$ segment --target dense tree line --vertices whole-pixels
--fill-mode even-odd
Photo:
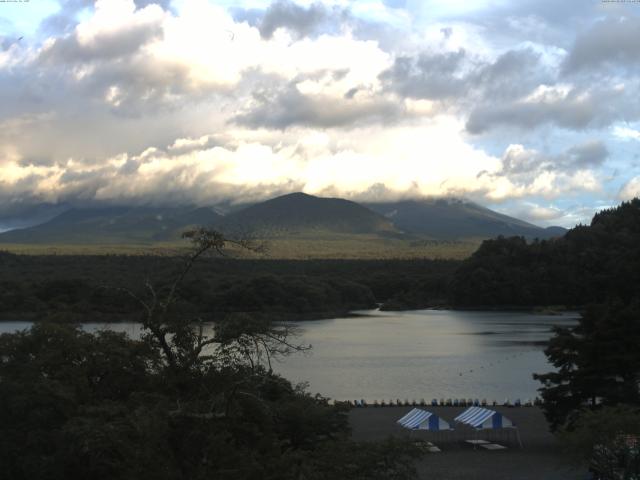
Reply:
[[[594,216],[590,226],[581,226],[569,231],[564,238],[549,242],[524,243],[521,239],[500,239],[485,243],[480,250],[456,275],[454,291],[461,303],[480,303],[481,297],[490,298],[488,303],[533,304],[529,299],[540,293],[542,304],[547,303],[584,306],[578,324],[567,328],[557,328],[545,351],[555,371],[533,375],[542,383],[541,391],[544,412],[553,429],[558,432],[568,450],[576,455],[579,460],[587,461],[596,478],[606,480],[637,478],[640,473],[640,288],[640,201],[635,199],[616,208],[603,211]]]
[[[397,308],[425,307],[430,303],[441,303],[448,284],[458,262],[437,260],[318,260],[296,261],[262,259],[258,260],[244,260],[224,258],[208,258],[195,265],[190,277],[181,285],[181,301],[184,309],[198,312],[213,319],[235,312],[258,312],[280,318],[305,319],[346,313],[350,310],[374,308],[376,304],[390,301]],[[11,319],[23,318],[83,321],[113,321],[137,318],[137,304],[122,291],[110,288],[117,285],[139,290],[147,279],[161,286],[163,281],[182,263],[179,257],[129,256],[27,256],[0,252],[0,318]]]
[[[638,295],[640,283],[640,200],[634,199],[617,207],[596,213],[589,226],[578,226],[557,239],[528,242],[523,237],[499,238],[485,241],[475,253],[463,263],[456,273],[451,285],[451,298],[454,304],[460,306],[508,306],[559,305],[578,306],[601,302],[613,297],[628,301]]]

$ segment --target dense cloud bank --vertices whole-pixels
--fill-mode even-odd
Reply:
[[[39,29],[26,39],[7,18],[3,22],[0,56],[0,218],[37,204],[146,203],[212,203],[256,200],[296,190],[366,200],[412,195],[463,195],[530,219],[552,215],[566,225],[581,220],[597,208],[639,194],[640,163],[633,147],[640,139],[639,69],[640,11],[622,6],[567,1],[560,10],[554,2],[522,2],[516,7],[486,7],[482,1],[460,10],[442,2],[295,2],[283,0],[246,7],[241,1],[230,8],[204,1],[65,0],[55,14],[41,18]]]

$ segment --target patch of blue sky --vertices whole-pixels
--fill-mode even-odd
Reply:
[[[408,12],[404,9],[400,9],[387,5],[387,2],[380,0],[362,0],[364,1],[352,2],[349,6],[351,12],[357,17],[361,19],[376,22],[382,22],[388,25],[396,27],[407,27],[411,18]]]
[[[511,198],[498,203],[483,202],[483,204],[498,212],[515,217],[544,228],[552,226],[559,226],[567,228],[572,228],[578,224],[589,224],[593,216],[597,211],[614,206],[620,202],[604,199],[594,200],[593,195],[588,193],[575,193],[551,199],[546,197],[533,195],[529,196],[525,199]]]
[[[239,8],[244,9],[251,9],[266,10],[272,2],[269,0],[205,0],[212,5],[219,6],[230,10]],[[173,0],[171,5],[176,11],[180,12],[186,4],[194,2],[192,0]],[[303,6],[305,2],[294,2]]]
[[[487,9],[505,4],[507,2],[496,0],[407,0],[404,7],[414,15],[427,19],[439,18],[440,19],[455,18],[482,11]]]
[[[93,7],[85,7],[85,8],[79,11],[76,15],[76,20],[80,23],[84,22],[90,19],[93,14],[94,10]]]
[[[34,0],[27,2],[0,2],[0,35],[11,35],[28,36],[36,33],[40,24],[45,18],[58,12],[61,9],[59,3],[53,0]]]

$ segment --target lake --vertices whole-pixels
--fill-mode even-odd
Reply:
[[[311,391],[336,399],[388,400],[392,399],[475,398],[499,401],[534,398],[540,384],[532,379],[532,372],[543,373],[551,369],[543,353],[544,343],[550,338],[553,325],[567,326],[575,324],[578,314],[547,315],[515,312],[497,312],[422,310],[403,312],[362,311],[356,316],[300,323],[301,333],[299,341],[314,346],[310,354],[292,356],[274,365],[274,369],[293,382],[309,381]],[[125,332],[134,338],[140,334],[140,325],[132,323],[115,324],[83,324],[88,332],[104,328]],[[30,327],[28,322],[1,322],[0,334]]]

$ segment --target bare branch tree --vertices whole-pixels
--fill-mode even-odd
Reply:
[[[220,232],[203,228],[197,228],[183,233],[182,237],[189,240],[193,247],[173,280],[159,291],[148,278],[144,283],[146,295],[137,294],[128,288],[120,287],[115,288],[124,292],[141,305],[144,313],[142,325],[146,332],[142,338],[161,351],[169,368],[182,370],[191,368],[200,361],[212,360],[217,356],[218,363],[231,365],[246,364],[254,373],[259,366],[265,366],[270,374],[273,370],[272,359],[298,352],[307,352],[312,346],[294,344],[290,339],[298,333],[293,325],[275,324],[265,318],[257,318],[246,315],[233,315],[216,325],[216,335],[207,337],[204,332],[204,321],[201,317],[190,318],[172,310],[179,299],[179,288],[199,258],[209,253],[225,257],[230,246],[260,254],[266,251],[266,245],[247,234],[241,237],[228,237]],[[215,344],[218,352],[213,353],[211,347]],[[209,355],[202,355],[206,351],[210,351]]]

